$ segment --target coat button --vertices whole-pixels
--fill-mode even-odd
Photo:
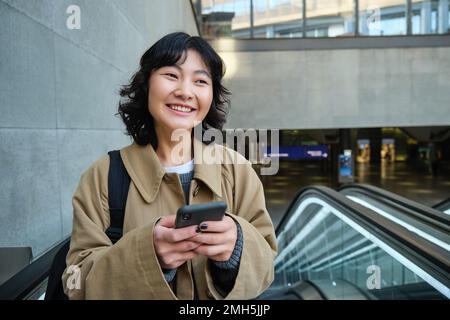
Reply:
[[[196,197],[199,192],[199,188],[200,189],[198,185],[195,187],[194,193],[193,191],[193,196]]]

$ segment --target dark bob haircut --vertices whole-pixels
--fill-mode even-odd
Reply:
[[[213,128],[221,130],[226,121],[229,107],[229,101],[228,97],[230,93],[221,83],[223,77],[225,72],[225,67],[221,58],[207,42],[200,37],[192,36],[182,32],[177,32],[166,35],[158,41],[149,49],[144,54],[140,60],[140,69],[133,75],[129,84],[121,87],[119,95],[123,98],[119,103],[118,113],[121,117],[126,126],[127,134],[133,137],[134,141],[139,145],[144,146],[150,143],[156,151],[158,143],[153,121],[153,118],[148,109],[148,94],[149,90],[148,85],[151,72],[162,67],[175,65],[184,56],[188,49],[192,49],[199,53],[211,73],[213,89],[213,98],[211,108],[202,123],[202,133],[209,128]]]

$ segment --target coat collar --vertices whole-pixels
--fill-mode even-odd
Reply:
[[[143,198],[148,203],[153,202],[158,194],[161,183],[165,173],[165,169],[161,164],[152,146],[149,144],[145,146],[141,146],[134,143],[120,150],[120,153],[125,167],[133,182]],[[194,138],[194,178],[202,181],[213,192],[220,197],[222,196],[221,189],[221,163],[208,164],[209,162],[203,160],[203,154],[211,154],[211,148],[214,148],[214,144],[207,145]]]

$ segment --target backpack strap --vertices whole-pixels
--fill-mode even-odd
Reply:
[[[122,236],[123,232],[123,226],[126,204],[130,182],[130,178],[121,158],[119,150],[109,151],[108,153],[110,157],[110,164],[108,176],[108,198],[110,217],[110,226],[105,232],[114,245]]]

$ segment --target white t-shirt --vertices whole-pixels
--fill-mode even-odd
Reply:
[[[180,175],[183,174],[188,173],[194,170],[194,159],[191,160],[181,165],[168,167],[164,167],[166,172],[169,173],[176,173]]]

